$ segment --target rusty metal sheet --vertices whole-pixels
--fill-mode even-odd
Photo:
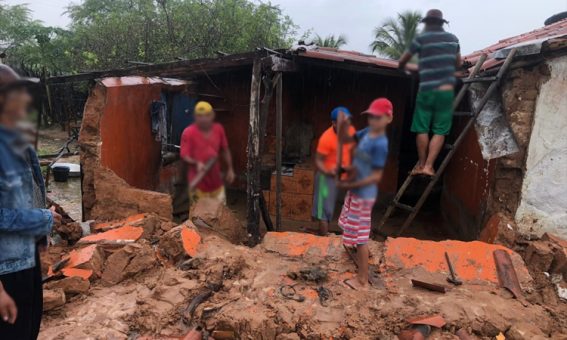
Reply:
[[[504,250],[500,249],[494,251],[493,254],[496,265],[500,286],[507,289],[512,293],[514,297],[522,302],[524,301],[524,299],[517,275],[515,270],[509,253]]]

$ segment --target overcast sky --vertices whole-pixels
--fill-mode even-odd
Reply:
[[[430,8],[440,8],[450,22],[448,29],[460,38],[463,53],[472,52],[492,44],[503,38],[520,34],[542,26],[545,19],[558,12],[567,11],[567,0],[482,0],[472,1],[450,0],[296,0],[273,0],[272,4],[276,4],[300,26],[300,33],[310,29],[322,36],[330,34],[345,34],[349,44],[344,48],[363,52],[370,52],[368,45],[372,40],[372,30],[386,18],[408,9],[425,11]],[[4,0],[5,3],[14,4],[27,3],[33,12],[33,16],[49,25],[66,26],[70,21],[63,13],[67,4],[81,0]]]

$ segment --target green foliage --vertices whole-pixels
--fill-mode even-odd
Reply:
[[[417,11],[404,11],[406,12],[398,13],[397,18],[390,18],[384,21],[381,26],[377,27],[374,33],[375,37],[374,41],[370,44],[372,51],[389,58],[395,59],[399,59],[404,52],[408,49],[413,39],[418,33],[418,26],[422,18],[422,14]]]
[[[333,35],[329,35],[324,38],[323,38],[317,34],[316,34],[315,38],[313,41],[317,46],[324,47],[336,48],[338,49],[347,44],[347,39],[345,35],[341,34],[337,37]]]
[[[24,66],[29,69],[40,70],[46,69],[50,73],[71,73],[96,69],[120,68],[126,66],[128,61],[138,61],[152,63],[168,62],[180,58],[188,59],[214,56],[216,52],[235,53],[253,50],[257,47],[284,48],[291,46],[295,36],[297,27],[278,7],[266,2],[247,0],[84,0],[77,4],[72,4],[66,10],[72,21],[68,29],[45,27],[39,22],[32,20],[25,5],[10,6],[0,3],[0,47],[8,56],[8,63]]]

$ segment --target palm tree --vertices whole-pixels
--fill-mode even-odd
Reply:
[[[313,41],[317,46],[321,47],[325,47],[336,48],[338,49],[347,44],[347,39],[345,35],[341,34],[337,37],[333,35],[328,35],[327,37],[323,38],[317,34],[314,40]]]
[[[389,58],[395,59],[399,59],[402,54],[407,50],[418,31],[418,26],[422,19],[422,14],[418,11],[406,11],[397,14],[397,18],[390,18],[384,21],[381,26],[375,28],[374,34],[375,36],[374,40],[370,45],[372,51]]]

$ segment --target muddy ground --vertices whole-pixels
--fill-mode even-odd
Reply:
[[[196,256],[188,261],[182,259],[176,264],[152,256],[135,277],[114,285],[104,286],[99,280],[93,283],[88,293],[71,297],[64,306],[46,313],[39,339],[135,339],[145,335],[153,340],[184,336],[192,326],[201,325],[216,338],[232,339],[396,339],[400,331],[408,327],[407,318],[435,314],[441,315],[447,323],[442,329],[434,329],[430,339],[456,339],[455,332],[462,328],[477,338],[491,339],[502,332],[509,339],[567,339],[567,304],[559,299],[544,301],[526,270],[518,270],[527,301],[525,306],[492,281],[468,280],[463,286],[451,288],[444,294],[413,288],[409,279],[417,277],[435,282],[445,283],[447,272],[431,273],[418,266],[412,268],[400,266],[385,258],[385,243],[371,242],[372,263],[380,269],[384,286],[356,292],[344,285],[343,280],[354,275],[355,267],[340,245],[339,237],[322,238],[292,233],[268,234],[263,244],[252,249],[232,244],[211,230],[200,230],[202,239]],[[329,277],[318,283],[298,278],[292,280],[288,274],[313,266],[319,267]],[[284,285],[291,285],[304,300],[300,302],[284,297],[279,289]],[[190,304],[196,297],[210,295],[191,314]],[[333,296],[322,302],[317,291],[320,286],[328,289]],[[522,260],[518,255],[514,262]]]

